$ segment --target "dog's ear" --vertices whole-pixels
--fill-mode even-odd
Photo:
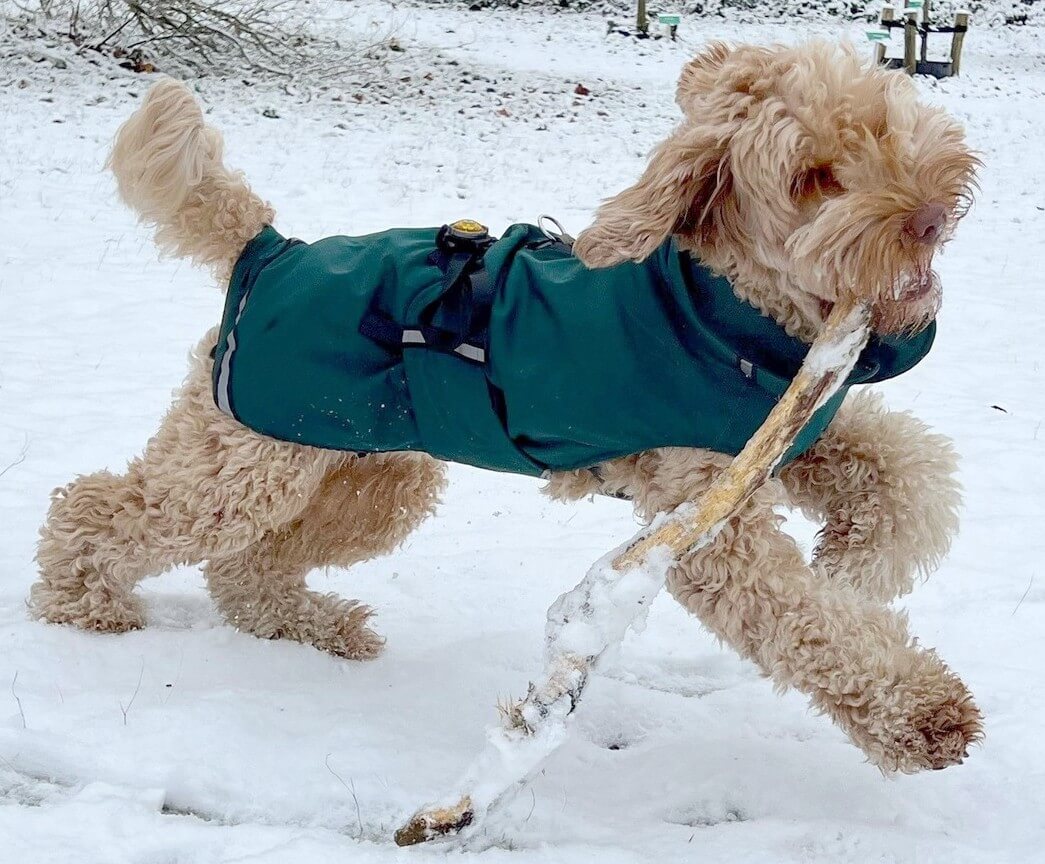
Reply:
[[[580,234],[574,247],[575,254],[590,268],[611,266],[627,260],[643,261],[674,233],[689,235],[706,242],[713,238],[718,210],[732,188],[727,155],[728,131],[716,127],[683,126],[655,149],[643,174],[636,183],[603,203],[597,211],[594,223]]]
[[[738,50],[723,42],[716,41],[709,44],[697,55],[684,66],[679,78],[676,91],[676,102],[685,115],[693,118],[698,114],[700,102],[722,81],[723,68],[728,60]]]

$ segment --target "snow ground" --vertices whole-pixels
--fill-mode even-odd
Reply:
[[[150,239],[118,204],[100,167],[113,132],[148,82],[74,61],[64,70],[9,59],[0,68],[0,430],[0,549],[0,859],[21,864],[385,861],[442,858],[441,847],[399,851],[388,841],[393,827],[457,776],[480,745],[498,696],[521,693],[539,664],[544,610],[594,559],[635,530],[627,505],[603,501],[565,506],[543,500],[532,481],[455,467],[444,506],[398,555],[353,569],[314,575],[314,585],[375,604],[389,645],[382,659],[363,665],[340,661],[298,644],[257,641],[222,624],[193,569],[145,583],[149,628],[123,636],[91,635],[27,621],[23,600],[34,577],[33,548],[50,489],[82,472],[121,467],[154,429],[184,371],[187,350],[220,313],[220,295],[187,264],[157,261]],[[972,687],[987,718],[987,740],[961,768],[884,780],[827,720],[812,715],[794,693],[778,698],[750,666],[722,649],[668,599],[658,600],[648,626],[594,682],[565,745],[530,790],[490,823],[471,856],[494,862],[991,862],[1040,862],[1045,841],[1045,675],[1044,534],[1045,372],[1036,344],[1045,325],[1045,159],[1045,54],[1033,29],[971,33],[963,78],[922,88],[963,120],[986,162],[979,201],[941,265],[947,295],[937,346],[927,362],[886,388],[891,406],[912,409],[958,442],[967,496],[962,535],[939,573],[905,602],[916,634],[940,651]],[[380,7],[369,1],[350,25],[396,16],[406,50],[390,69],[397,92],[349,88],[277,90],[214,82],[202,87],[231,158],[277,206],[281,228],[304,238],[477,216],[496,230],[549,211],[574,230],[585,224],[599,198],[625,185],[674,119],[673,80],[686,56],[705,39],[792,40],[797,28],[689,23],[679,44],[606,41],[598,17]],[[823,36],[860,35],[858,27],[825,23]],[[795,529],[808,546],[812,528],[796,521]],[[592,89],[590,98],[572,96],[577,81]]]

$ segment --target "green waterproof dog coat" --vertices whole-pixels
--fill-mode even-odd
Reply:
[[[364,323],[376,316],[398,335],[425,324],[438,326],[447,313],[439,306],[447,291],[436,249],[437,228],[393,230],[362,237],[332,237],[310,244],[289,240],[267,227],[247,245],[232,275],[214,363],[214,396],[219,407],[253,430],[275,438],[322,448],[362,452],[421,450],[439,458],[495,470],[524,474],[591,467],[607,460],[662,446],[686,446],[736,454],[759,428],[800,367],[808,347],[733,293],[730,285],[667,242],[645,261],[590,271],[561,243],[549,242],[536,226],[514,225],[485,251],[483,262],[493,293],[480,351],[472,356],[363,335]],[[885,380],[911,368],[930,350],[936,328],[932,326],[912,337],[873,337],[844,386],[812,419],[784,458],[787,462],[808,448],[828,426],[851,385]]]

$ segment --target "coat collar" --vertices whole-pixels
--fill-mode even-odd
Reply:
[[[695,312],[734,353],[779,378],[789,381],[796,375],[809,349],[808,344],[788,334],[780,324],[737,295],[729,279],[715,273],[687,252],[680,252],[671,240],[663,249],[665,268],[686,282]],[[873,334],[845,384],[850,385],[882,382],[908,371],[926,356],[935,340],[936,326],[935,321],[919,333],[883,336]]]

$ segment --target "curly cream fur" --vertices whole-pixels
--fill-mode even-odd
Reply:
[[[364,625],[372,613],[368,607],[327,594],[322,596],[305,588],[305,577],[312,568],[323,566],[345,567],[395,549],[434,508],[443,485],[443,465],[423,454],[388,454],[350,458],[325,476],[300,515],[239,553],[210,560],[204,569],[209,589],[224,617],[238,628],[264,638],[291,638],[354,660],[376,656],[384,641]]]
[[[349,657],[373,657],[380,642],[365,626],[367,610],[304,589],[304,577],[314,566],[343,566],[391,551],[434,508],[443,483],[443,465],[422,454],[391,454],[360,457],[306,447],[259,436],[217,410],[210,392],[210,351],[216,342],[217,329],[211,331],[194,353],[189,378],[154,438],[122,477],[104,472],[80,478],[54,493],[37,552],[41,575],[30,594],[31,609],[46,620],[115,633],[144,626],[140,605],[132,593],[137,582],[177,564],[207,563],[208,585],[226,619],[242,629],[269,638],[288,636]]]
[[[672,135],[655,149],[640,180],[599,207],[594,224],[578,237],[576,251],[588,265],[601,268],[627,259],[642,260],[672,234],[707,265],[731,278],[737,294],[780,322],[791,334],[812,342],[832,302],[845,295],[873,301],[877,330],[894,332],[925,327],[939,305],[938,285],[932,281],[931,259],[939,247],[912,242],[902,231],[906,221],[925,205],[939,204],[949,213],[942,240],[968,208],[978,161],[965,145],[961,127],[941,110],[918,104],[913,84],[902,74],[864,66],[853,49],[818,42],[796,47],[728,46],[717,42],[688,64],[681,76],[676,98],[686,117]],[[803,183],[808,173],[830,169],[831,184]],[[929,288],[923,296],[895,297],[897,290],[923,285]]]
[[[143,104],[119,130],[107,164],[115,176],[120,197],[139,217],[140,221],[156,228],[156,243],[162,252],[213,268],[221,285],[246,242],[274,219],[274,209],[252,192],[242,175],[223,166],[223,140],[218,131],[205,125],[201,108],[186,86],[167,78],[151,88]]]
[[[669,235],[733,281],[737,292],[801,338],[812,340],[832,302],[848,291],[873,302],[877,328],[892,331],[922,328],[940,300],[929,267],[937,245],[912,244],[904,222],[925,203],[944,203],[951,228],[963,211],[977,164],[952,120],[919,104],[904,76],[861,67],[852,51],[814,43],[797,49],[718,46],[709,48],[683,69],[677,96],[685,121],[653,154],[640,181],[605,203],[575,249],[591,267],[646,257]],[[834,720],[881,770],[909,772],[955,764],[981,735],[981,718],[966,688],[940,659],[911,639],[906,618],[886,605],[936,566],[956,532],[959,496],[953,447],[909,414],[887,412],[877,396],[855,393],[817,444],[754,495],[711,545],[681,561],[670,574],[669,589],[702,623],[781,687],[794,687]],[[31,609],[43,619],[116,632],[144,625],[135,583],[176,563],[203,563],[208,588],[229,623],[263,638],[292,638],[348,658],[371,658],[381,647],[366,605],[308,590],[304,578],[316,566],[345,566],[392,550],[434,509],[443,485],[443,465],[423,454],[346,455],[265,439],[218,412],[210,395],[210,332],[193,357],[189,378],[156,436],[122,476],[100,471],[56,491],[39,545],[40,578],[31,591]],[[110,161],[122,198],[156,229],[160,248],[227,273],[248,238],[273,219],[273,211],[222,163],[221,141],[186,88],[166,80],[155,87],[118,135]],[[546,492],[570,500],[599,492],[629,497],[645,519],[700,496],[730,457],[705,451],[666,448],[551,477]],[[811,565],[781,528],[778,505],[793,505],[825,524]]]
[[[957,454],[948,438],[930,432],[926,425],[908,412],[887,412],[880,395],[866,390],[849,398],[828,430],[810,450],[780,473],[791,502],[812,519],[824,524],[815,553],[815,562],[833,579],[848,582],[884,603],[910,592],[917,574],[927,578],[946,554],[957,528],[961,494],[956,478]]]

